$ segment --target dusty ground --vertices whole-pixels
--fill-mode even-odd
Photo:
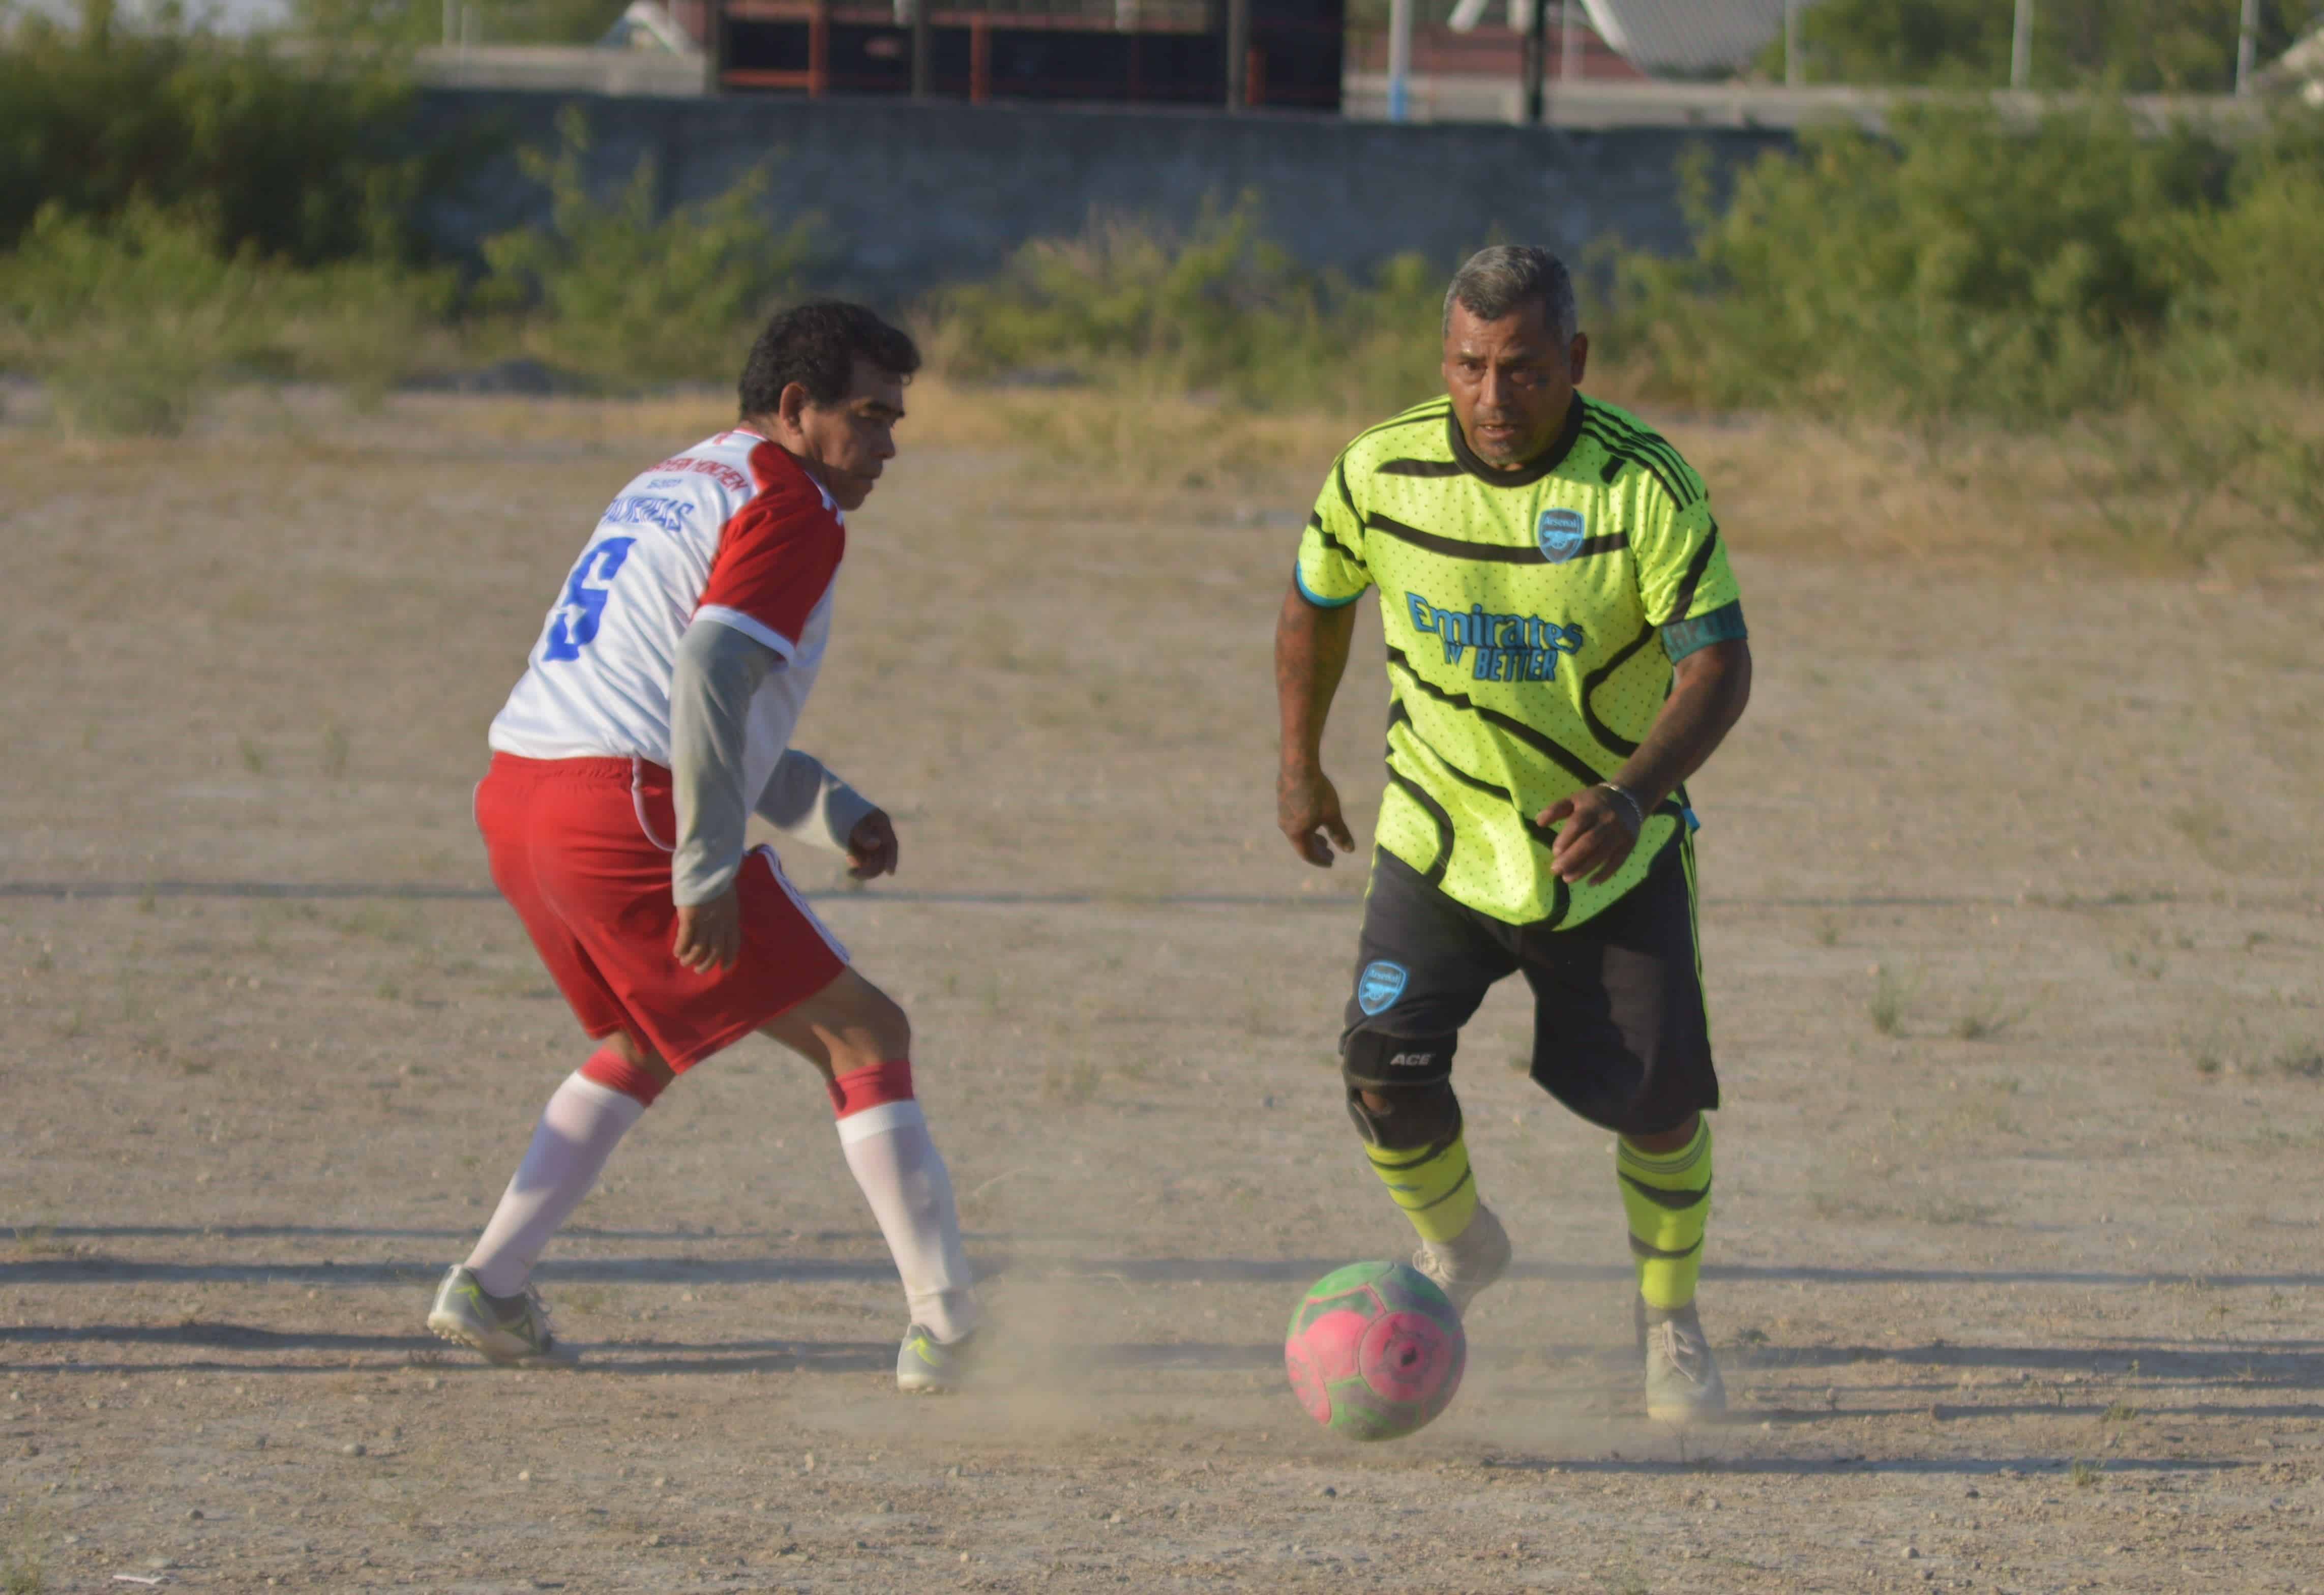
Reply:
[[[359,419],[320,394],[246,401],[177,443],[79,447],[27,417],[0,429],[8,779],[0,792],[0,1589],[422,1587],[459,1590],[1278,1589],[1692,1590],[2324,1590],[2324,840],[2318,572],[2120,576],[2092,557],[2012,549],[2006,517],[1948,534],[1912,490],[1844,487],[1764,428],[1675,428],[1722,500],[1761,661],[1752,715],[1702,781],[1708,973],[1727,1090],[1705,1311],[1738,1399],[1735,1423],[1684,1439],[1636,1416],[1621,1224],[1605,1138],[1562,1116],[1514,1074],[1525,1014],[1499,993],[1462,1051],[1480,1178],[1521,1239],[1521,1273],[1476,1308],[1470,1388],[1419,1437],[1360,1449],[1310,1426],[1282,1384],[1277,1336],[1298,1288],[1333,1265],[1410,1244],[1350,1143],[1329,1059],[1360,878],[1304,872],[1271,833],[1268,629],[1322,433],[1271,433],[1279,470],[1102,475],[997,456],[931,391],[935,436],[858,518],[835,657],[802,739],[898,813],[907,868],[892,887],[851,895],[826,858],[793,857],[828,918],[918,1020],[921,1077],[1009,1344],[1003,1378],[972,1397],[907,1403],[888,1384],[901,1304],[806,1070],[755,1044],[698,1071],[655,1111],[541,1275],[584,1372],[489,1374],[420,1332],[428,1284],[482,1221],[547,1089],[585,1050],[484,877],[466,809],[484,731],[596,508],[632,470],[712,424],[715,406],[622,410],[414,401]],[[1383,685],[1365,655],[1334,730],[1337,774],[1370,815]]]

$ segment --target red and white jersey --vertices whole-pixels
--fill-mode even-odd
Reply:
[[[819,669],[830,632],[833,586],[844,550],[844,516],[827,493],[785,451],[752,432],[738,429],[721,433],[632,479],[601,518],[548,615],[526,671],[490,728],[491,748],[532,760],[635,756],[666,767],[671,763],[670,687],[680,639],[697,618],[733,627],[774,650],[784,662],[766,677],[749,707],[743,766],[745,803],[755,805],[788,742]]]

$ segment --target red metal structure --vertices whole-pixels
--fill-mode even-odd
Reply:
[[[933,0],[924,26],[916,27],[911,5],[846,0],[725,0],[714,15],[720,83],[729,90],[824,94],[917,94],[985,103],[997,98],[1221,105],[1231,92],[1243,107],[1337,111],[1342,56],[1343,0],[1250,0],[1244,18],[1231,18],[1231,0]],[[1239,73],[1228,74],[1230,27],[1240,20],[1248,32]]]

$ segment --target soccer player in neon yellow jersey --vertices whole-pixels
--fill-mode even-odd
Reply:
[[[1390,683],[1387,780],[1342,1051],[1349,1105],[1372,1164],[1420,1235],[1416,1264],[1462,1307],[1507,1269],[1511,1242],[1477,1193],[1450,1075],[1459,1031],[1497,980],[1522,972],[1537,1000],[1532,1077],[1574,1112],[1618,1134],[1615,1167],[1630,1233],[1648,1415],[1684,1423],[1723,1412],[1725,1393],[1693,1303],[1712,1184],[1709,1111],[1719,1105],[1694,927],[1693,819],[1683,788],[1744,712],[1752,668],[1739,599],[1702,481],[1668,443],[1628,413],[1577,392],[1589,356],[1567,269],[1541,249],[1497,245],[1471,257],[1445,298],[1443,374],[1448,393],[1361,433],[1338,457],[1305,531],[1277,631],[1277,676],[1282,729],[1277,822],[1303,859],[1323,868],[1354,845],[1319,750],[1364,590],[1379,587]]]

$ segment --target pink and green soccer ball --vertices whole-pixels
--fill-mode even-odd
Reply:
[[[1311,1416],[1335,1432],[1362,1440],[1393,1439],[1416,1432],[1443,1411],[1456,1393],[1465,1367],[1465,1337],[1457,1312],[1435,1285],[1407,1265],[1366,1261],[1335,1270],[1311,1287],[1292,1314],[1286,1346],[1286,1364],[1294,1393]]]

